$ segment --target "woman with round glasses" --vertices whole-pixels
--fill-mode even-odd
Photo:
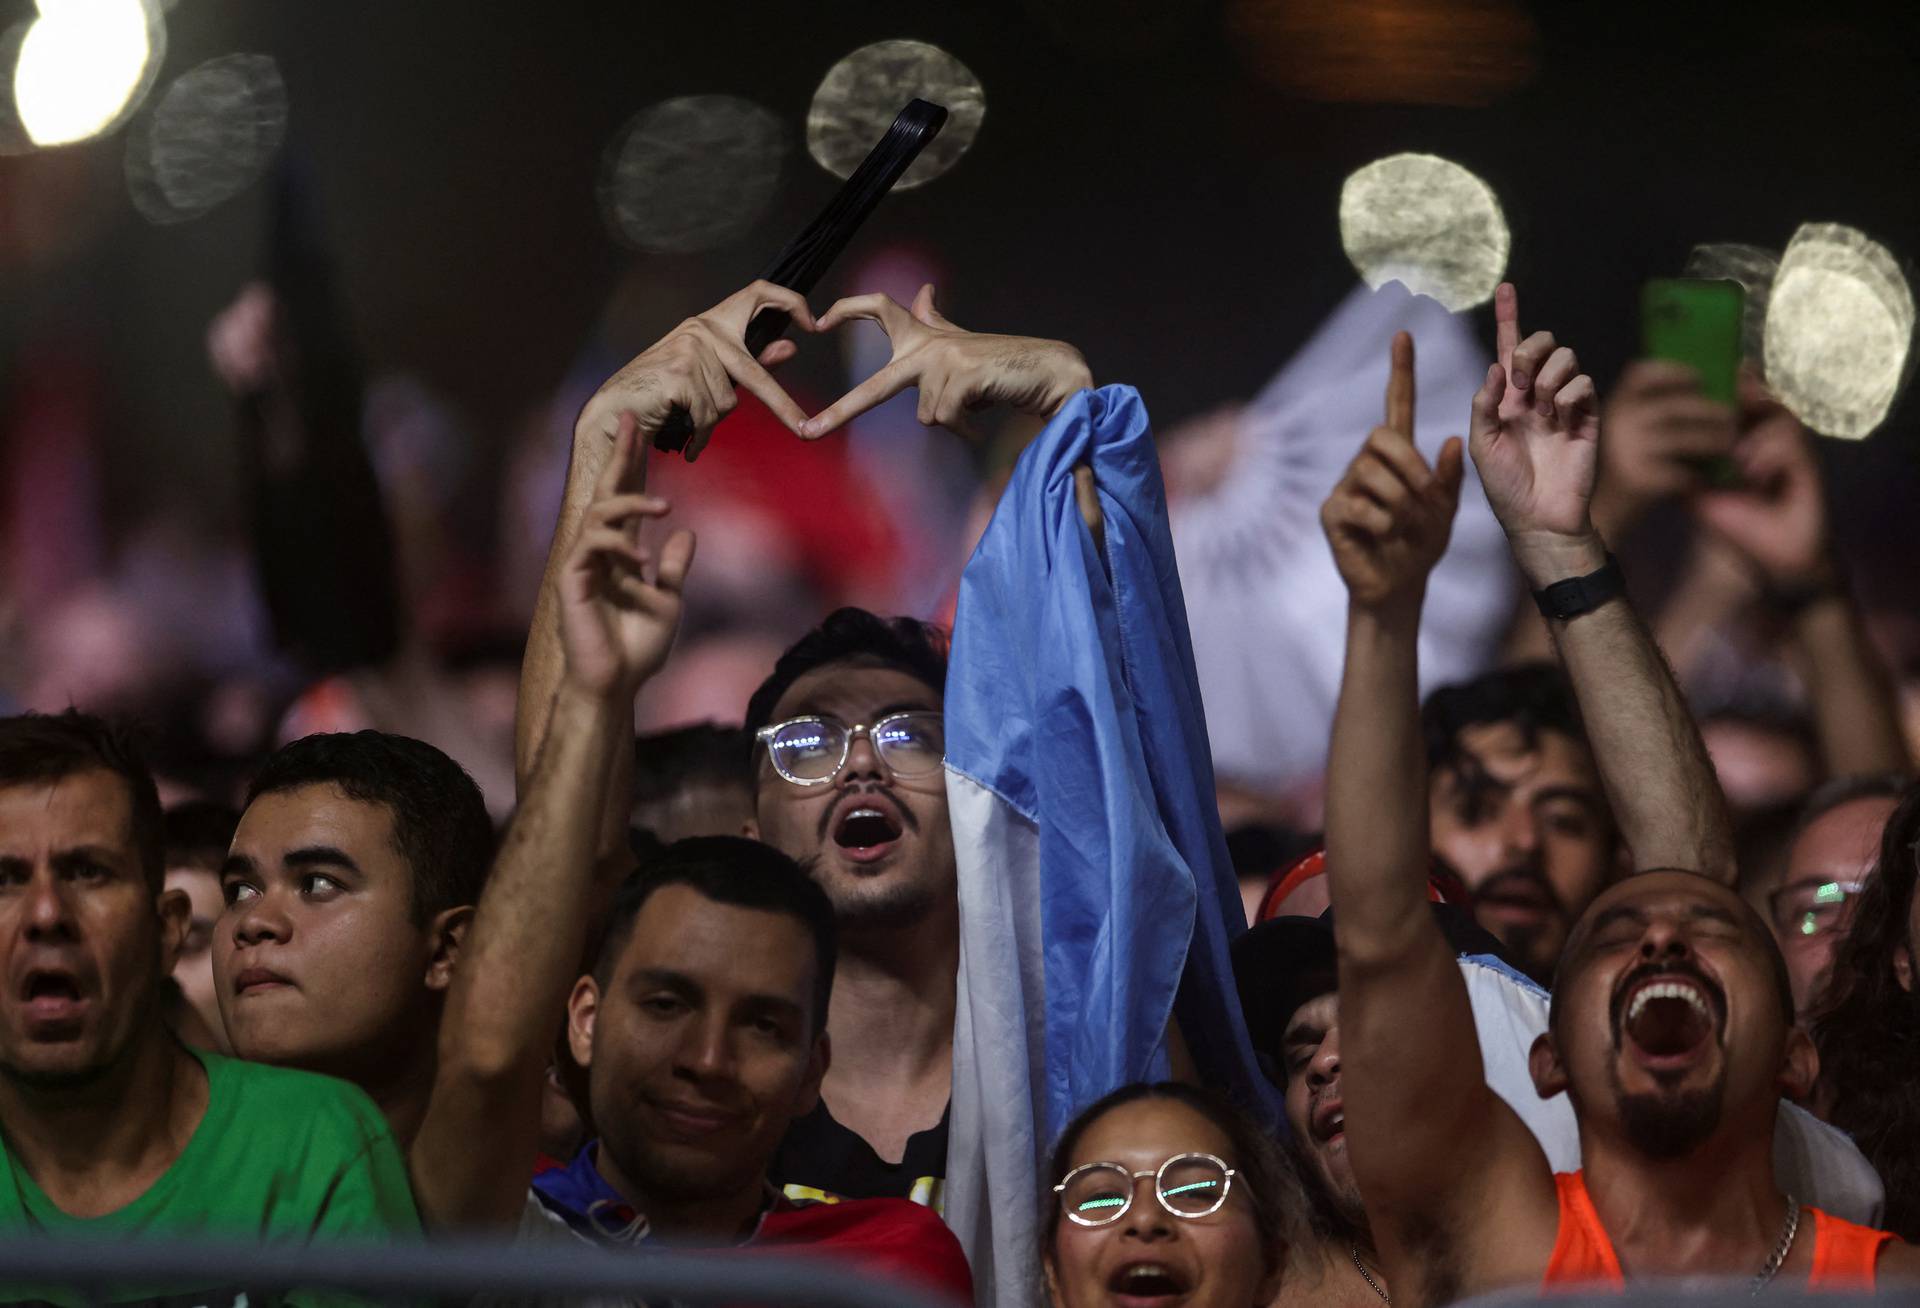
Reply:
[[[1212,1093],[1177,1083],[1138,1084],[1120,1088],[1082,1112],[1064,1131],[1054,1154],[1044,1212],[1043,1268],[1053,1308],[1142,1308],[1155,1302],[1180,1303],[1183,1308],[1264,1308],[1277,1294],[1286,1252],[1305,1207],[1297,1180],[1272,1141],[1239,1111]]]

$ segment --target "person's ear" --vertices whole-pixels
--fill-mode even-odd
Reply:
[[[1912,953],[1907,943],[1900,943],[1893,951],[1892,962],[1897,981],[1903,990],[1910,993],[1913,991],[1914,970]]]
[[[1820,1065],[1819,1056],[1810,1034],[1802,1027],[1796,1024],[1788,1030],[1779,1080],[1780,1090],[1783,1097],[1796,1102],[1804,1101],[1812,1092],[1818,1080]]]
[[[1056,1259],[1053,1251],[1050,1247],[1043,1256],[1043,1274],[1049,1302],[1055,1308],[1061,1308],[1065,1301],[1060,1288]],[[1257,1301],[1263,1303],[1269,1303],[1273,1300],[1269,1297]]]
[[[756,818],[749,818],[743,822],[740,833],[743,838],[754,840],[759,840],[759,830]]]
[[[155,909],[160,925],[160,962],[162,976],[171,975],[180,956],[184,951],[191,928],[191,901],[184,889],[164,889],[156,898]]]
[[[568,1000],[567,1042],[574,1061],[582,1068],[589,1068],[592,1060],[593,1040],[600,992],[592,975],[584,975],[578,979]]]
[[[434,917],[428,927],[430,954],[425,981],[428,989],[445,992],[452,982],[462,944],[473,919],[475,908],[470,904],[445,910]]]
[[[1566,1091],[1570,1082],[1570,1077],[1550,1033],[1543,1033],[1534,1040],[1529,1052],[1529,1071],[1539,1097],[1544,1100]]]

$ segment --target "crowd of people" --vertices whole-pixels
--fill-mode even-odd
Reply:
[[[683,410],[696,457],[744,392],[807,443],[910,390],[922,423],[966,433],[989,408],[1023,414],[1036,441],[1130,399],[1065,342],[965,331],[920,297],[854,296],[816,316],[795,292],[759,282],[685,321],[611,375],[581,409],[519,673],[510,818],[446,751],[392,730],[323,731],[292,738],[256,765],[243,794],[163,801],[134,730],[87,707],[0,718],[0,1234],[396,1242],[456,1232],[536,1244],[816,1257],[958,1302],[1067,1308],[1246,1308],[1279,1303],[1438,1304],[1489,1291],[1617,1290],[1647,1280],[1866,1291],[1920,1277],[1920,1012],[1913,1000],[1920,806],[1896,703],[1837,563],[1808,432],[1751,376],[1730,412],[1675,368],[1637,364],[1611,404],[1551,333],[1523,334],[1513,286],[1496,296],[1496,356],[1455,437],[1430,457],[1415,444],[1415,340],[1393,337],[1384,409],[1320,511],[1347,602],[1344,663],[1327,756],[1323,835],[1302,858],[1245,866],[1253,924],[1231,942],[1232,986],[1217,995],[1266,1079],[1254,1094],[1219,1071],[1217,1045],[1166,1032],[1169,1079],[1110,1085],[1035,1149],[1040,1193],[988,1193],[996,1210],[1032,1215],[1029,1265],[986,1264],[943,1219],[959,1023],[994,1020],[961,1004],[965,839],[948,806],[948,727],[990,737],[1011,723],[947,723],[949,634],[929,622],[840,607],[775,657],[735,722],[635,736],[635,698],[669,670],[700,562],[647,473],[652,435]],[[1772,827],[1731,805],[1707,741],[1611,550],[1659,495],[1687,497],[1746,558],[1804,656],[1828,780]],[[1501,666],[1421,697],[1422,607],[1465,489],[1484,495],[1530,593]],[[766,309],[788,314],[801,340],[864,319],[886,332],[891,360],[843,398],[811,417],[774,376],[794,341],[747,352],[747,325]],[[1118,534],[1097,440],[1061,488],[1067,523],[1109,567],[1139,536]],[[125,1302],[270,1303],[240,1265],[209,1285],[122,1287]],[[1182,613],[1153,633],[1095,627],[1103,641],[1189,640]],[[1198,699],[1149,706],[1164,731],[1194,731]],[[4,1287],[0,1300],[68,1301],[60,1287]],[[1141,942],[1118,929],[1103,945],[1124,971]],[[1736,460],[1739,485],[1706,485],[1713,457]],[[990,637],[1002,614],[966,611],[954,620]],[[1104,867],[1116,903],[1140,869]],[[1222,835],[1219,812],[1184,818]]]

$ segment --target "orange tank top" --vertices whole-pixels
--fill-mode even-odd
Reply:
[[[1624,1289],[1624,1279],[1617,1255],[1593,1205],[1581,1172],[1555,1174],[1559,1213],[1557,1239],[1543,1279],[1543,1290],[1594,1289]],[[1876,1267],[1881,1250],[1896,1238],[1890,1233],[1857,1225],[1815,1209],[1807,1209],[1814,1219],[1813,1265],[1807,1286],[1812,1290],[1873,1290]]]

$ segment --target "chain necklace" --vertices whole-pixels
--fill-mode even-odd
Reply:
[[[1796,1197],[1790,1194],[1786,1198],[1787,1216],[1778,1242],[1750,1284],[1750,1297],[1756,1297],[1774,1278],[1790,1252],[1796,1238],[1799,1221],[1800,1207]],[[1350,1253],[1354,1268],[1384,1304],[1392,1305],[1389,1293],[1368,1270],[1356,1245],[1350,1245]]]
[[[1776,1275],[1792,1248],[1798,1229],[1800,1208],[1796,1197],[1789,1193],[1786,1197],[1787,1217],[1779,1241],[1751,1284],[1750,1297],[1758,1296]]]
[[[1379,1297],[1384,1304],[1391,1305],[1391,1299],[1389,1294],[1368,1270],[1363,1261],[1356,1245],[1350,1245],[1350,1252],[1354,1266],[1366,1283]]]

